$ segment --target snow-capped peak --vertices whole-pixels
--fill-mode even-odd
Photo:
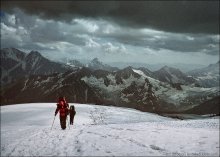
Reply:
[[[142,76],[147,77],[144,73],[144,72],[140,70],[132,69],[134,72]]]
[[[211,64],[208,66],[204,68],[193,70],[189,72],[188,73],[188,74],[193,76],[199,83],[201,86],[206,87],[218,87],[219,85],[219,60],[217,63]]]
[[[91,61],[88,65],[88,67],[94,70],[102,69],[103,70],[110,71],[114,71],[118,70],[118,68],[109,66],[110,65],[105,64],[98,60],[98,58],[95,58],[92,60]]]

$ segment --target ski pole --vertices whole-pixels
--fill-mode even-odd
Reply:
[[[53,121],[51,128],[51,131],[54,123],[54,121],[56,116],[55,114]]]

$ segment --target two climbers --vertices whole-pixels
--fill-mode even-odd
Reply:
[[[69,110],[69,106],[69,105],[66,100],[65,97],[59,97],[56,110],[55,111],[55,117],[59,111],[60,117],[60,124],[62,129],[66,129],[66,122],[68,114],[70,114],[70,124],[73,125],[73,121],[75,114],[76,114],[75,109],[73,105],[72,106],[71,105]]]

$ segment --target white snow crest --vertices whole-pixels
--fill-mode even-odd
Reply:
[[[144,83],[144,79],[142,78],[136,78],[132,75],[127,79],[123,79],[123,84],[116,84],[115,76],[111,75],[108,75],[107,78],[109,78],[110,82],[110,83],[107,87],[104,83],[104,79],[103,78],[99,78],[99,79],[93,76],[88,77],[84,77],[80,80],[82,80],[89,84],[90,86],[98,88],[105,90],[109,92],[121,91],[131,85],[132,82],[136,82],[138,84],[142,84]]]
[[[144,74],[144,72],[140,70],[132,69],[134,72],[140,75],[146,77],[144,78],[148,77]]]

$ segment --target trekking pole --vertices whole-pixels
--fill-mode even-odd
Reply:
[[[55,118],[57,116],[54,116],[53,122],[51,127],[51,131],[55,120]]]

